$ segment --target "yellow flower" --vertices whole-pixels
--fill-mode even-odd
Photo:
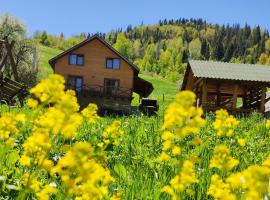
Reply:
[[[27,138],[23,145],[23,153],[22,158],[20,161],[22,165],[29,166],[29,158],[33,158],[31,159],[30,160],[31,164],[41,166],[48,153],[48,152],[51,147],[51,141],[49,137],[48,131],[45,129],[35,129],[33,135]]]
[[[203,113],[202,108],[196,108],[194,105],[196,97],[194,93],[190,91],[183,91],[178,93],[174,102],[170,104],[165,113],[164,119],[164,123],[162,127],[163,132],[161,137],[163,141],[163,145],[162,152],[159,158],[159,160],[165,161],[170,159],[170,156],[168,154],[175,156],[181,154],[181,148],[174,145],[175,144],[179,144],[178,142],[183,140],[187,136],[198,133],[201,126],[205,125],[205,120],[201,117]],[[201,141],[197,140],[198,145]]]
[[[31,165],[31,161],[30,157],[26,156],[27,155],[22,155],[20,159],[20,163],[25,166],[30,166]]]
[[[164,186],[161,190],[161,192],[167,193],[167,194],[171,196],[172,200],[179,200],[179,198],[178,198],[176,193],[174,191],[172,187],[168,186]]]
[[[242,138],[239,138],[237,141],[240,146],[243,147],[246,145],[246,140]]]
[[[199,128],[206,122],[201,118],[202,113],[202,109],[194,107],[195,99],[195,95],[193,92],[189,91],[182,91],[177,94],[176,99],[173,103],[170,104],[165,113],[164,122],[162,129],[168,129],[173,128],[176,126],[183,127],[187,128],[186,129],[183,133],[179,130],[181,134],[180,136],[185,137],[186,135],[198,132]]]
[[[16,145],[15,140],[18,135],[19,137],[19,131],[17,128],[17,122],[23,119],[23,115],[16,115],[9,113],[4,113],[0,118],[0,140],[4,141],[7,145],[11,146],[15,146]]]
[[[107,127],[106,128],[103,133],[102,135],[103,137],[103,143],[105,143],[107,145],[111,143],[117,146],[121,143],[122,138],[121,137],[124,133],[124,132],[121,128],[121,122],[117,120],[115,121],[113,121],[113,123]],[[101,145],[98,146],[101,147]]]
[[[185,160],[183,164],[183,166],[179,174],[173,178],[170,182],[170,185],[177,191],[185,191],[183,190],[192,184],[197,183],[198,183],[198,181],[195,175],[194,167],[194,163],[188,160]]]
[[[97,119],[98,120],[100,118],[97,114],[98,107],[96,107],[98,106],[94,104],[90,104],[83,110],[81,111],[83,112],[81,112],[83,116],[87,118],[89,124],[90,123],[95,123]]]
[[[213,174],[211,178],[211,184],[208,190],[207,194],[214,197],[214,199],[221,200],[236,200],[236,196],[231,192],[229,184],[223,182],[223,181],[217,174]]]
[[[226,171],[230,170],[237,165],[238,165],[239,161],[230,156],[230,150],[224,145],[217,145],[214,150],[214,154],[211,160],[210,161],[210,167],[213,168],[218,168],[221,170]]]
[[[158,160],[161,161],[166,161],[170,159],[170,157],[167,153],[163,152],[162,152],[159,157]]]
[[[169,131],[164,131],[162,135],[162,140],[171,140],[175,138],[175,135]]]
[[[215,130],[216,128],[217,132],[217,136],[225,136],[230,137],[233,135],[233,131],[235,128],[239,123],[240,122],[231,115],[229,115],[227,111],[223,109],[216,111],[216,119],[214,123],[213,124]]]
[[[41,182],[40,182],[36,179],[30,174],[28,173],[24,173],[20,181],[20,183],[23,187],[28,188],[34,191],[35,192],[39,192],[42,186]]]
[[[202,138],[196,137],[191,141],[190,140],[189,145],[194,146],[198,146],[202,144],[203,143],[201,139]]]
[[[163,149],[161,150],[166,151],[172,147],[172,142],[169,140],[168,140],[164,142],[163,145]]]
[[[177,146],[174,146],[172,150],[172,154],[175,155],[180,155],[181,151],[181,148]]]
[[[65,82],[63,77],[59,75],[55,74],[53,74],[49,76],[48,79],[43,80],[33,88],[30,91],[30,93],[36,96],[42,103],[46,103],[46,104],[58,102],[60,98],[64,93],[65,86],[64,83]],[[32,104],[31,102],[30,105]]]
[[[267,120],[266,123],[266,127],[269,128],[270,126],[270,120]]]
[[[66,154],[64,157],[59,160],[57,164],[52,170],[52,174],[56,173],[60,175],[63,184],[67,189],[69,194],[75,197],[75,199],[92,199],[94,200],[106,198],[108,195],[108,185],[114,180],[111,176],[109,170],[105,168],[94,159],[94,150],[90,144],[82,142],[76,142],[73,146]]]
[[[39,200],[49,200],[51,195],[56,193],[57,191],[58,190],[54,187],[50,186],[46,185],[48,186],[45,186],[42,190],[37,193],[36,192],[36,196],[37,196]]]
[[[27,106],[33,109],[37,108],[38,104],[38,101],[35,100],[31,98],[27,100]]]
[[[50,160],[45,159],[41,164],[44,169],[48,171],[52,170],[51,169],[54,165],[52,161]]]

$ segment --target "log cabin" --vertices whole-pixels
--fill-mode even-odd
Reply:
[[[66,88],[75,90],[77,95],[78,100],[81,106],[84,107],[91,103],[95,103],[100,107],[107,105],[130,105],[133,97],[132,96],[133,92],[137,93],[141,97],[148,97],[151,93],[153,89],[152,84],[138,76],[139,70],[137,66],[136,66],[123,56],[115,49],[98,35],[94,35],[60,54],[50,60],[49,63],[53,69],[54,73],[62,75],[66,81]]]
[[[187,65],[182,85],[180,90],[191,90],[197,95],[197,106],[201,106],[205,112],[218,110],[222,108],[227,110],[232,114],[237,114],[246,115],[255,110],[264,113],[265,109],[265,102],[267,87],[270,87],[270,67],[252,64],[241,64],[220,62],[206,61],[190,60]]]

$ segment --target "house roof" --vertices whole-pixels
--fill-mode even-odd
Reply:
[[[233,80],[253,81],[260,82],[270,82],[270,67],[265,66],[261,65],[249,64],[228,63],[222,62],[208,61],[190,60],[189,62],[189,66],[190,66],[195,77],[202,78],[222,79]]]
[[[126,58],[122,56],[119,52],[108,43],[100,37],[97,35],[91,36],[93,37],[88,38],[80,43],[65,51],[60,54],[49,60],[49,64],[54,68],[54,65],[57,60],[68,54],[90,42],[95,39],[97,39],[101,42],[116,54],[130,65],[137,74],[139,73],[139,68],[131,62]]]

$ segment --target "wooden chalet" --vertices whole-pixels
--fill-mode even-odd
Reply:
[[[68,89],[73,89],[76,91],[80,105],[84,107],[89,103],[95,103],[99,106],[108,105],[130,105],[133,92],[138,93],[142,99],[142,97],[148,97],[151,93],[153,89],[152,84],[138,77],[139,69],[99,36],[95,35],[94,36],[85,40],[50,60],[49,63],[52,67],[55,73],[62,75],[65,78]]]
[[[227,110],[233,114],[247,114],[255,110],[264,113],[265,109],[265,102],[267,87],[270,87],[270,67],[261,65],[243,64],[238,64],[219,62],[190,60],[187,66],[181,90],[191,90],[197,95],[197,106],[201,106],[205,112],[210,111],[214,111],[222,108]]]

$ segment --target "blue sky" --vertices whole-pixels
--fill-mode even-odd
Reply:
[[[181,17],[190,18],[202,18],[211,23],[226,24],[230,24],[239,23],[243,25],[247,23],[253,26],[259,25],[263,28],[270,30],[270,0],[162,0],[95,0],[6,0],[0,0],[0,13],[7,12],[22,19],[26,24],[30,34],[37,30],[47,30],[47,32],[54,34],[59,34],[63,32],[65,36],[69,36],[83,32],[106,32],[118,28],[125,28],[130,24],[134,26],[140,25],[142,21],[146,24],[156,24],[160,18],[176,19]]]

